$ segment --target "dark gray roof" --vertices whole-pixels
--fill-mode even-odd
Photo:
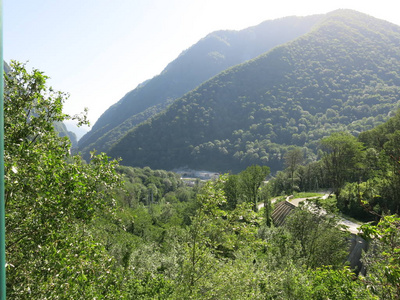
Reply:
[[[285,224],[286,218],[287,216],[291,214],[294,209],[297,207],[291,203],[287,201],[283,201],[276,204],[274,211],[272,213],[272,218],[275,226],[281,226]]]

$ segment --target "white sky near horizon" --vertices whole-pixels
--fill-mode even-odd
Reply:
[[[260,0],[78,0],[3,0],[3,47],[4,59],[7,63],[12,59],[27,63],[28,69],[37,68],[50,77],[49,84],[56,89],[71,94],[64,106],[64,112],[71,114],[82,112],[86,106],[89,110],[88,117],[93,125],[103,112],[140,83],[157,75],[183,51],[211,32],[225,29],[238,30],[253,26],[265,21],[293,15],[302,16],[325,13],[341,8],[353,9],[390,22],[400,25],[399,4],[392,0],[371,1],[367,0],[280,0],[276,1]]]

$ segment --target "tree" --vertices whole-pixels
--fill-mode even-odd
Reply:
[[[72,117],[62,113],[62,108],[66,95],[46,87],[46,76],[36,69],[29,73],[22,64],[12,61],[9,72],[5,76],[4,108],[5,112],[4,126],[5,130],[5,172],[6,246],[8,282],[7,283],[8,295],[13,299],[30,298],[52,298],[64,294],[71,298],[102,298],[108,293],[115,293],[114,289],[106,290],[103,284],[110,286],[118,286],[117,274],[109,272],[113,264],[102,245],[95,242],[87,229],[91,221],[100,213],[111,212],[114,205],[113,190],[120,185],[120,176],[114,171],[118,161],[109,161],[105,155],[92,156],[90,163],[86,163],[78,156],[70,156],[70,144],[68,138],[59,136],[54,127],[54,122],[61,122]],[[85,122],[84,118],[79,122]]]
[[[291,241],[296,248],[298,243],[300,251],[300,258],[308,268],[320,267],[324,265],[340,266],[344,261],[347,255],[347,243],[346,238],[348,234],[337,227],[337,220],[331,216],[324,216],[311,212],[304,208],[297,210],[289,216],[285,224],[285,228],[289,231],[292,236]]]
[[[272,185],[272,194],[275,195],[281,195],[281,193],[285,194],[289,194],[291,191],[291,182],[288,173],[283,171],[278,171],[273,179],[269,180]]]
[[[391,183],[389,187],[391,194],[391,200],[389,206],[390,210],[398,214],[400,213],[400,162],[400,130],[397,130],[393,133],[387,135],[389,139],[384,145],[385,154],[386,154],[389,162],[391,175],[390,177]]]
[[[271,227],[272,223],[272,212],[271,193],[271,184],[268,183],[262,187],[260,193],[260,197],[263,201],[264,212],[264,216],[265,224],[269,227]]]
[[[363,145],[355,137],[348,133],[343,132],[333,133],[331,136],[321,139],[320,146],[323,152],[322,161],[330,184],[338,199],[340,194],[340,190],[347,180],[355,179],[357,174],[357,169],[360,169],[361,165],[360,164],[362,156]]]
[[[266,166],[252,165],[247,168],[239,174],[240,178],[241,186],[241,190],[248,202],[252,203],[254,211],[257,211],[257,198],[259,193],[259,189],[262,183],[270,173],[270,169]]]
[[[301,148],[297,147],[285,153],[284,158],[284,162],[287,169],[290,172],[292,181],[291,186],[293,192],[294,189],[294,174],[299,165],[303,162],[303,158],[304,156],[302,151]]]
[[[229,265],[229,259],[235,258],[234,252],[243,247],[246,247],[254,242],[256,230],[256,215],[251,209],[249,203],[243,203],[237,206],[234,210],[228,211],[221,209],[226,203],[226,199],[223,188],[226,177],[223,176],[215,181],[208,181],[197,196],[197,209],[191,220],[191,224],[187,229],[187,234],[184,241],[185,253],[182,263],[179,286],[178,284],[176,291],[180,296],[175,298],[193,299],[208,298],[204,295],[208,293],[213,294],[214,290],[220,288],[214,283],[213,274],[219,272],[225,265]]]
[[[321,188],[326,184],[325,175],[321,161],[315,161],[317,162],[312,162],[304,166],[299,166],[297,170],[297,175],[299,179],[299,187],[301,191],[306,191],[317,190]]]
[[[383,217],[377,225],[365,224],[361,226],[364,237],[370,242],[370,247],[373,251],[368,251],[363,258],[363,261],[366,265],[368,271],[365,279],[364,280],[367,287],[376,295],[381,299],[400,299],[400,293],[400,218],[396,215]]]
[[[331,266],[326,266],[313,270],[308,270],[309,281],[303,290],[306,290],[304,297],[308,299],[369,299],[374,300],[378,299],[365,287],[364,283],[356,278],[352,270],[346,266],[343,268],[334,268]]]
[[[229,209],[233,209],[236,208],[240,194],[239,183],[239,179],[238,175],[233,175],[233,174],[228,176],[224,185],[224,192],[227,199],[227,205]]]

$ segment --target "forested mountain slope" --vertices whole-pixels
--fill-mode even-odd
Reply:
[[[62,137],[66,136],[70,139],[71,143],[71,147],[73,148],[77,147],[78,144],[76,134],[73,132],[68,130],[66,126],[63,122],[55,122],[54,125],[56,131],[59,132],[59,136]]]
[[[119,101],[108,109],[99,119],[93,127],[79,142],[80,151],[87,153],[95,148],[99,151],[107,151],[111,145],[119,139],[134,126],[163,110],[173,100],[180,97],[211,77],[228,68],[253,58],[271,49],[276,46],[294,39],[309,31],[312,26],[323,16],[320,15],[305,17],[290,17],[264,22],[256,26],[239,31],[221,31],[213,32],[185,51],[165,68],[161,74],[145,82],[127,94]]]
[[[183,166],[222,171],[231,170],[238,171],[251,164],[265,164],[276,170],[282,167],[281,159],[288,145],[304,146],[312,150],[316,149],[318,139],[334,131],[348,130],[355,134],[386,120],[390,112],[397,108],[400,97],[400,27],[351,10],[339,10],[328,14],[307,34],[291,42],[275,48],[262,56],[221,73],[175,102],[165,111],[131,131],[113,146],[109,154],[114,157],[122,157],[125,165],[170,169]]]

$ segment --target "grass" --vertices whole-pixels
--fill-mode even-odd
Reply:
[[[320,193],[303,192],[301,193],[297,193],[293,195],[293,199],[304,198],[317,197],[321,197],[324,195]]]

